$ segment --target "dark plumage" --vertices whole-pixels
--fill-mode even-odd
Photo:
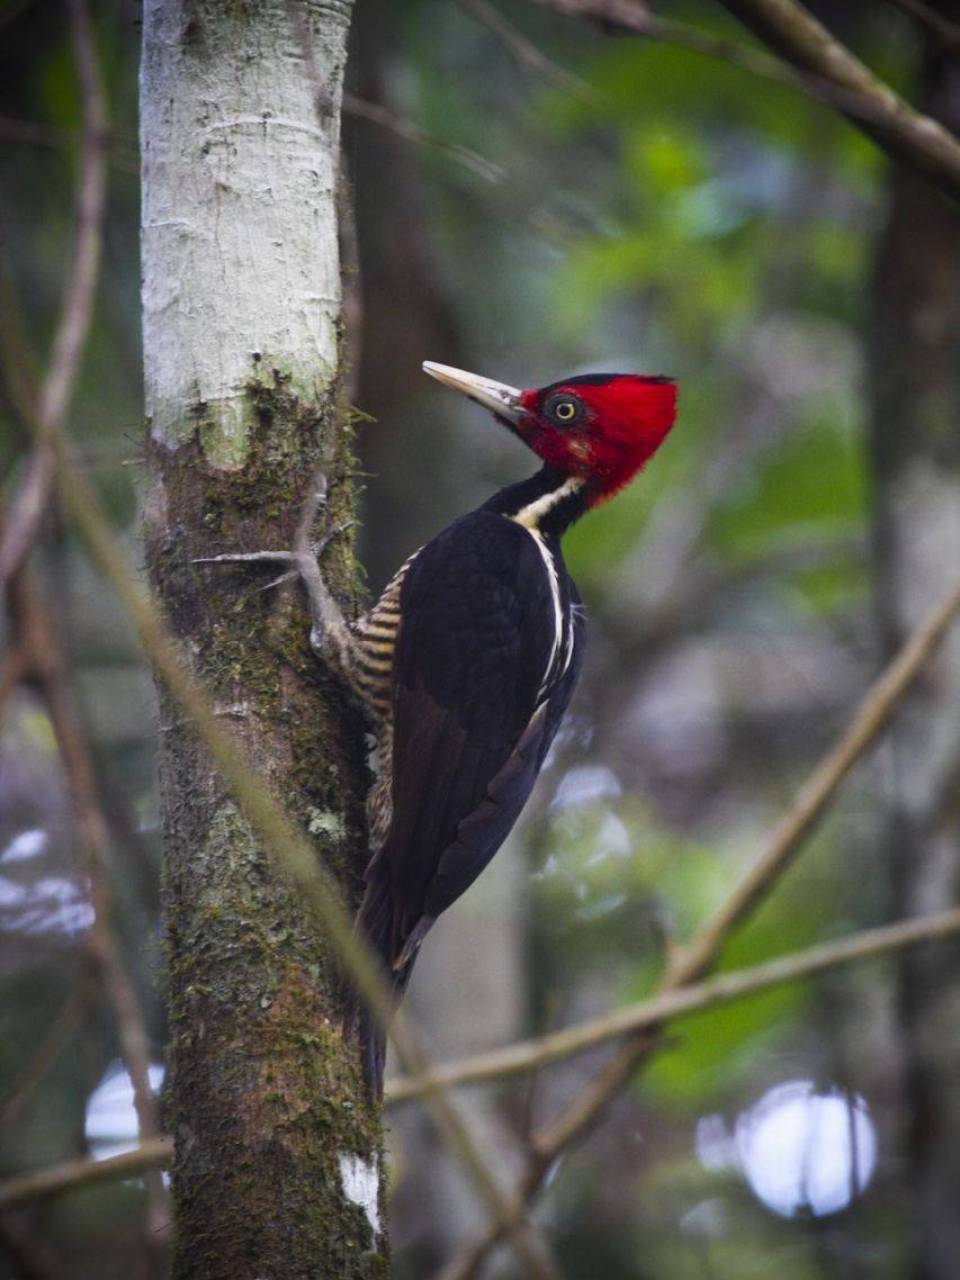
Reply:
[[[400,621],[394,658],[392,816],[385,842],[368,867],[366,891],[357,926],[388,967],[399,999],[406,985],[420,944],[433,921],[469,887],[508,836],[532,789],[576,683],[580,670],[584,626],[575,591],[556,545],[563,632],[553,663],[555,607],[543,556],[530,532],[501,514],[482,509],[457,521],[425,547],[411,564],[400,591]],[[371,1028],[366,1035],[366,1068],[376,1088],[382,1079],[384,1036]]]
[[[354,625],[353,664],[344,672],[366,704],[378,734],[382,773],[371,799],[372,854],[356,928],[383,963],[398,1002],[402,997],[421,943],[437,917],[469,887],[501,846],[527,801],[579,677],[584,636],[582,609],[559,546],[562,534],[580,515],[625,485],[657,448],[674,421],[675,388],[668,379],[612,374],[580,376],[533,391],[521,391],[444,366],[424,365],[427,372],[485,406],[530,446],[545,464],[532,478],[510,487],[446,529],[406,562],[372,610]],[[384,1031],[360,1012],[365,1067],[374,1096],[382,1094]]]

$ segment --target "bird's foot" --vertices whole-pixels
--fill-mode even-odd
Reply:
[[[343,672],[348,671],[354,643],[348,624],[325,582],[319,568],[318,559],[333,540],[350,529],[355,521],[347,521],[326,530],[318,540],[312,539],[312,529],[318,513],[327,500],[327,482],[325,476],[319,475],[314,490],[304,507],[293,550],[262,551],[243,553],[229,553],[194,559],[193,564],[281,564],[290,566],[286,571],[257,590],[267,590],[299,577],[305,588],[312,621],[310,637],[311,646],[320,657]]]
[[[254,590],[256,594],[278,587],[299,577],[296,555],[290,551],[262,551],[249,553],[227,553],[210,557],[194,558],[191,563],[200,565],[273,564],[286,564],[294,566]]]
[[[245,553],[225,553],[214,556],[194,558],[190,563],[203,565],[216,564],[285,564],[293,566],[289,570],[263,587],[257,588],[260,592],[299,576],[300,552],[288,550],[265,550]],[[318,559],[322,556],[328,545],[336,538],[349,531],[355,524],[355,520],[349,520],[332,527],[310,546],[307,553]]]

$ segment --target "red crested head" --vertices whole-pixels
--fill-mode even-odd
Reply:
[[[564,473],[587,477],[593,505],[612,496],[630,481],[658,449],[675,422],[677,393],[676,384],[669,378],[627,374],[598,374],[570,378],[541,389],[522,391],[520,398],[524,411],[515,424],[515,431],[543,460]]]
[[[598,505],[624,487],[642,468],[659,447],[675,422],[677,389],[670,378],[629,374],[598,374],[570,377],[540,389],[520,390],[445,366],[425,363],[424,371],[490,409],[547,464],[563,474],[585,478],[588,506]]]

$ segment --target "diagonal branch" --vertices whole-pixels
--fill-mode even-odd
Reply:
[[[101,84],[89,13],[85,0],[68,0],[75,58],[82,105],[81,158],[71,265],[47,373],[35,409],[39,436],[24,475],[0,545],[0,584],[9,580],[23,562],[35,538],[47,504],[53,476],[53,458],[45,438],[62,420],[72,395],[91,322],[99,266],[105,199],[107,120],[106,103]]]
[[[159,1115],[149,1082],[150,1046],[145,1017],[134,985],[126,969],[111,922],[112,905],[109,878],[111,851],[109,829],[101,806],[92,749],[70,689],[56,618],[32,589],[23,570],[10,583],[7,594],[11,625],[29,658],[29,676],[36,682],[47,709],[70,793],[77,831],[91,885],[94,919],[88,940],[89,952],[97,968],[114,1013],[124,1063],[132,1085],[140,1142],[151,1140],[160,1133]],[[159,1176],[154,1172],[146,1178],[148,1194],[147,1245],[153,1254],[162,1248],[168,1218],[166,1193]]]
[[[651,40],[680,47],[692,52],[728,63],[748,73],[797,90],[823,101],[826,86],[815,85],[812,78],[802,78],[776,58],[757,48],[682,21],[654,15],[640,0],[534,0],[539,4],[567,16],[583,19],[609,31],[622,31]]]
[[[684,23],[655,16],[638,0],[536,0],[554,10],[648,38],[685,47],[798,90],[841,112],[889,157],[912,168],[953,199],[960,199],[960,140],[936,120],[916,110],[875,74],[795,0],[719,0],[780,57],[771,57],[763,51]]]
[[[882,81],[797,0],[719,0],[723,5],[777,54],[804,73],[811,73],[828,84],[841,96],[840,110],[890,157],[918,171],[953,199],[960,197],[960,141],[943,125],[913,108],[888,85]]]
[[[364,99],[345,90],[341,106],[345,113],[377,125],[411,143],[431,147],[450,156],[476,175],[493,184],[506,180],[506,171],[498,164],[468,147],[445,140],[429,132],[413,121],[397,114],[384,104]]]
[[[595,90],[583,80],[551,60],[537,44],[512,25],[489,0],[459,0],[460,7],[479,23],[487,27],[509,53],[519,67],[581,97],[593,100],[598,96]]]
[[[94,993],[92,975],[85,964],[71,994],[55,1017],[41,1043],[29,1056],[0,1100],[0,1126],[9,1127],[28,1099],[67,1046],[75,1033],[89,1015]]]
[[[919,943],[946,939],[960,932],[960,908],[858,932],[847,938],[811,947],[776,959],[687,986],[668,990],[606,1015],[546,1035],[434,1069],[428,1078],[443,1088],[494,1081],[534,1071],[632,1033],[661,1026],[665,1021],[728,1003],[773,987],[794,982],[862,960],[876,958]],[[418,1098],[423,1084],[402,1078],[387,1081],[385,1095],[392,1106]]]
[[[960,47],[960,26],[940,13],[924,0],[890,0],[893,6],[903,11],[915,20],[917,24],[926,28],[943,50],[955,53]]]
[[[748,917],[786,869],[821,817],[844,779],[882,731],[896,708],[960,611],[960,587],[958,583],[930,611],[868,691],[838,742],[823,758],[798,795],[792,807],[771,834],[764,849],[735,890],[688,946],[674,952],[664,985],[670,989],[696,980],[712,966],[728,936]]]
[[[54,1196],[68,1190],[118,1178],[132,1177],[171,1162],[173,1151],[173,1140],[168,1137],[159,1137],[141,1144],[136,1150],[100,1160],[79,1158],[10,1179],[0,1187],[0,1213],[30,1202]]]
[[[518,1072],[533,1070],[627,1033],[662,1024],[668,1020],[749,996],[773,986],[810,977],[857,961],[881,958],[907,947],[946,939],[960,933],[960,908],[919,919],[912,919],[860,932],[839,941],[814,947],[677,991],[653,997],[607,1017],[583,1022],[576,1027],[430,1072],[429,1083],[443,1088],[501,1078]],[[14,1178],[0,1184],[0,1210],[62,1193],[95,1180],[126,1176],[150,1167],[168,1164],[172,1157],[172,1139],[161,1138],[142,1143],[136,1151],[104,1161],[76,1160]],[[422,1095],[423,1083],[401,1078],[387,1083],[388,1102],[393,1106]]]
[[[694,983],[710,970],[725,940],[747,918],[782,875],[823,814],[845,777],[876,739],[960,609],[960,585],[955,585],[924,619],[864,697],[839,740],[816,767],[788,813],[771,832],[758,857],[725,902],[686,946],[675,951],[657,995],[663,995]],[[568,1146],[587,1135],[611,1102],[657,1045],[656,1027],[636,1033],[557,1119],[533,1134],[528,1167],[512,1197],[511,1212],[515,1220],[539,1193],[552,1165]],[[478,1275],[490,1250],[497,1245],[512,1221],[507,1217],[466,1248],[441,1272],[441,1280],[467,1280]]]

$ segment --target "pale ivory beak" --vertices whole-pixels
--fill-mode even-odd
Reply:
[[[435,362],[425,361],[422,366],[424,372],[446,386],[464,395],[512,424],[517,424],[524,411],[520,400],[521,392],[517,388],[471,373]]]

